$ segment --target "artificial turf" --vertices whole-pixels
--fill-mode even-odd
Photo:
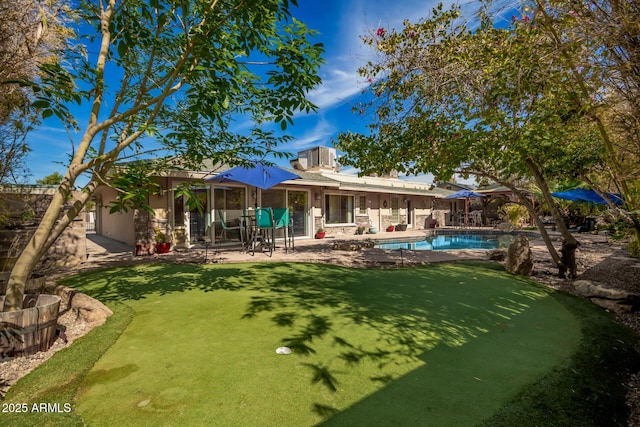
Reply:
[[[527,409],[528,390],[573,369],[572,362],[584,344],[586,321],[595,308],[567,308],[582,301],[557,295],[551,291],[482,264],[454,264],[394,270],[360,270],[316,264],[288,264],[270,263],[233,265],[150,265],[107,270],[73,277],[65,281],[115,308],[122,302],[136,312],[130,325],[74,389],[73,413],[88,425],[320,425],[474,425],[491,420],[504,420]],[[275,348],[286,345],[293,350],[291,355],[276,355]],[[615,325],[609,318],[598,321]]]

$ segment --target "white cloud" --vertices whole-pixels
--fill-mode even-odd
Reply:
[[[347,101],[352,96],[360,93],[362,88],[358,83],[357,67],[352,69],[331,68],[323,72],[329,77],[323,77],[322,84],[317,88],[313,90],[309,93],[309,99],[321,109],[328,109]]]
[[[291,142],[281,146],[281,151],[292,151],[296,152],[300,150],[317,146],[326,146],[337,130],[336,126],[325,119],[320,117],[314,127],[305,131],[302,135],[298,136]]]
[[[351,97],[361,92],[368,85],[359,75],[357,70],[373,57],[374,51],[363,45],[360,36],[378,27],[401,29],[403,19],[416,20],[428,15],[438,1],[427,1],[395,2],[391,8],[389,1],[352,1],[344,4],[344,9],[341,13],[337,38],[339,42],[329,48],[332,55],[326,57],[326,64],[321,70],[322,84],[309,94],[309,99],[322,109],[330,109],[345,102]]]

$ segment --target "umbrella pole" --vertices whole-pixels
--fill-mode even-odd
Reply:
[[[465,198],[465,227],[468,228],[469,224],[468,218],[469,210],[469,198]]]
[[[254,207],[256,210],[258,207],[258,187],[255,187],[255,195],[256,193]]]

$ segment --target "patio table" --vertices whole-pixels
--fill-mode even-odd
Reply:
[[[254,255],[257,247],[260,247],[261,251],[265,253],[265,249],[268,250],[270,257],[275,247],[274,240],[274,234],[275,226],[273,218],[273,210],[270,208],[255,208],[253,216],[253,220],[249,220],[251,227],[251,238],[249,241],[250,247],[247,251]]]

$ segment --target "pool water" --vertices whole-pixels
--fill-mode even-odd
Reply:
[[[418,250],[449,250],[472,249],[494,249],[507,246],[512,242],[514,236],[508,235],[483,235],[461,234],[459,235],[447,235],[429,236],[424,240],[412,242],[408,242],[378,243],[375,247],[383,249],[388,249],[393,250],[397,249]]]

